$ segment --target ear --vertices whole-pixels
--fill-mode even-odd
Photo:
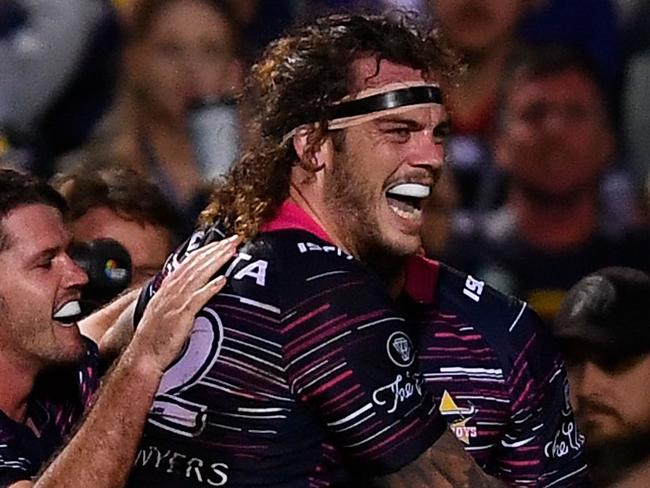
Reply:
[[[300,166],[304,169],[310,172],[315,173],[320,171],[332,162],[333,158],[333,145],[330,137],[323,137],[321,131],[311,126],[307,126],[299,128],[293,138],[293,143],[294,149],[298,157]]]

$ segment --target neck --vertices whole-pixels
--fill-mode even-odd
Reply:
[[[323,213],[318,211],[310,202],[298,185],[292,183],[290,187],[289,198],[312,218],[325,232],[329,237],[332,243],[359,260],[359,256],[355,249],[345,243],[344,239],[340,237],[335,224],[329,221]]]
[[[378,275],[388,288],[390,295],[395,299],[399,296],[403,289],[406,276],[406,269],[404,263],[407,258],[394,260],[392,259],[386,259],[386,254],[382,249],[378,249],[376,253],[371,249],[367,250],[362,257],[357,249],[340,237],[335,224],[328,221],[321,213],[317,211],[297,185],[292,184],[290,190],[290,199],[303,210],[325,231],[332,243],[354,257],[361,261]]]
[[[0,376],[0,389],[3,393],[0,396],[0,408],[8,417],[17,422],[22,423],[26,423],[27,417],[28,399],[33,389],[36,377],[40,370],[40,367],[35,365],[33,360],[18,359],[12,351],[0,350],[0,369],[3,373]]]
[[[516,187],[510,194],[508,205],[515,215],[518,231],[525,241],[535,247],[550,251],[560,251],[578,247],[589,239],[596,229],[597,225],[598,205],[596,191],[585,191],[561,201],[554,201],[548,198],[532,198]]]

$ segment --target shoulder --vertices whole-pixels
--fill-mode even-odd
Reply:
[[[341,293],[334,292],[343,288],[351,289],[360,283],[370,287],[372,283],[378,282],[373,273],[342,249],[306,231],[293,229],[289,229],[259,234],[255,239],[243,245],[224,273],[229,280],[226,288],[242,295],[262,297],[275,302],[281,308],[290,307],[305,300],[313,301],[325,293],[332,297],[340,297]]]
[[[534,313],[526,303],[512,296],[504,294],[492,287],[484,281],[471,275],[441,263],[438,279],[437,292],[437,301],[441,309],[453,311],[491,331],[502,335],[513,331],[521,324],[526,328],[534,317]]]
[[[442,264],[440,268],[436,290],[437,295],[436,300],[441,313],[455,315],[475,328],[495,351],[503,363],[511,366],[514,361],[533,339],[547,341],[547,334],[538,316],[525,302],[496,290],[483,281],[471,275]]]

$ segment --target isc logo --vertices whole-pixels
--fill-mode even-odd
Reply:
[[[467,296],[476,302],[479,302],[485,283],[482,281],[476,279],[472,276],[468,275],[465,282],[465,286],[463,290],[463,294]]]

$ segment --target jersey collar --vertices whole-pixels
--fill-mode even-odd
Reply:
[[[434,303],[440,263],[420,255],[414,255],[408,260],[404,290],[412,299],[419,303],[430,304]],[[299,229],[307,231],[327,242],[332,243],[332,239],[319,224],[294,202],[287,199],[280,207],[274,218],[262,226],[262,231],[268,232],[292,229]]]

